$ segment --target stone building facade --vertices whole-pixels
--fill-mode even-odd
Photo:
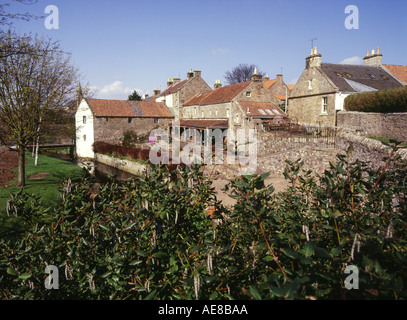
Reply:
[[[285,107],[286,103],[288,104],[288,100],[292,90],[295,87],[292,85],[288,85],[284,82],[282,74],[278,74],[275,79],[269,79],[268,75],[264,79],[264,85],[274,96],[276,98],[279,100],[279,105]]]
[[[345,99],[348,95],[365,92],[394,88],[402,86],[401,82],[389,73],[386,69],[382,67],[382,54],[372,51],[372,54],[368,53],[364,60],[364,65],[348,65],[342,64],[322,63],[322,57],[315,48],[311,50],[311,55],[306,58],[306,67],[297,83],[291,93],[289,101],[288,117],[301,123],[321,124],[327,126],[335,126],[337,122],[336,114],[343,109]]]
[[[94,155],[92,147],[94,142],[99,141],[116,144],[122,140],[124,132],[130,130],[139,135],[147,135],[153,130],[160,127],[167,128],[173,117],[168,109],[163,103],[159,103],[152,101],[134,101],[116,100],[94,99],[83,99],[79,105],[75,116],[76,126],[76,151],[78,156],[84,158],[93,158]]]
[[[181,110],[182,118],[186,124],[188,120],[200,120],[204,121],[211,120],[222,120],[226,121],[230,132],[239,129],[262,129],[262,125],[264,121],[274,121],[286,119],[286,114],[278,107],[279,102],[268,89],[264,86],[261,75],[255,73],[250,81],[222,87],[219,81],[215,85],[215,90],[198,93],[183,105]]]
[[[168,79],[167,84],[167,88],[156,97],[154,101],[164,103],[168,107],[175,119],[175,120],[179,120],[181,116],[180,109],[184,103],[195,95],[200,92],[205,91],[211,90],[211,87],[206,83],[202,77],[201,71],[195,70],[196,71],[191,71],[187,73],[187,78],[181,81],[181,78],[172,78]]]

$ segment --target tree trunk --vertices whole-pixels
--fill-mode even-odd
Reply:
[[[25,147],[21,146],[18,146],[19,157],[18,162],[18,187],[24,187],[25,185]]]
[[[38,164],[38,160],[39,146],[39,136],[37,139],[36,145],[35,149],[36,147],[35,154],[35,166],[39,165]]]

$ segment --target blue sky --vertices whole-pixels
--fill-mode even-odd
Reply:
[[[59,30],[47,30],[43,19],[14,23],[14,28],[21,33],[28,32],[44,34],[60,41],[65,51],[71,52],[73,61],[87,80],[96,90],[96,98],[125,99],[135,88],[140,94],[151,93],[155,88],[166,89],[167,78],[176,77],[184,78],[190,69],[202,71],[203,78],[211,87],[218,78],[224,83],[224,73],[241,63],[255,64],[272,78],[283,70],[285,83],[294,84],[304,70],[306,56],[310,54],[311,44],[310,39],[317,38],[314,44],[322,55],[323,62],[340,63],[344,61],[361,62],[367,51],[381,47],[384,63],[407,65],[407,23],[405,17],[407,2],[398,0],[379,1],[375,0],[337,0],[333,1],[305,0],[171,0],[140,1],[120,0],[113,1],[91,0],[39,0],[37,4],[30,6],[14,3],[8,8],[8,12],[28,12],[38,15],[49,16],[43,12],[48,5],[56,5],[59,11]],[[347,5],[355,5],[359,10],[359,29],[347,30],[344,23],[349,14],[344,13]]]

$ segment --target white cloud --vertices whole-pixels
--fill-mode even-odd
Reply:
[[[232,52],[229,49],[225,48],[216,48],[218,49],[214,49],[211,51],[213,55],[224,55],[229,54]]]
[[[354,56],[354,57],[347,58],[340,62],[340,64],[344,64],[357,65],[362,65],[363,63],[363,58],[362,58],[358,56]]]
[[[92,88],[95,92],[96,97],[102,99],[112,99],[127,100],[128,97],[135,89],[139,95],[142,96],[146,93],[149,93],[146,91],[141,89],[128,87],[129,86],[125,86],[123,81],[122,81],[117,80],[112,83],[105,85],[103,88],[93,87]]]

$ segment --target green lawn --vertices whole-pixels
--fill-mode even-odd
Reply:
[[[27,186],[23,188],[25,192],[31,194],[39,194],[44,201],[48,202],[52,202],[60,199],[59,183],[64,179],[69,177],[73,180],[80,180],[84,173],[83,169],[69,162],[54,158],[39,155],[38,167],[34,165],[34,158],[31,157],[31,153],[26,153],[26,157],[27,161],[26,166],[26,182]],[[4,215],[7,201],[10,197],[10,193],[15,193],[21,188],[13,187],[0,187],[0,215]],[[30,177],[39,173],[49,173],[45,178],[38,180],[31,180]],[[8,184],[14,186],[17,184],[17,178]],[[13,170],[17,173],[18,169]]]

